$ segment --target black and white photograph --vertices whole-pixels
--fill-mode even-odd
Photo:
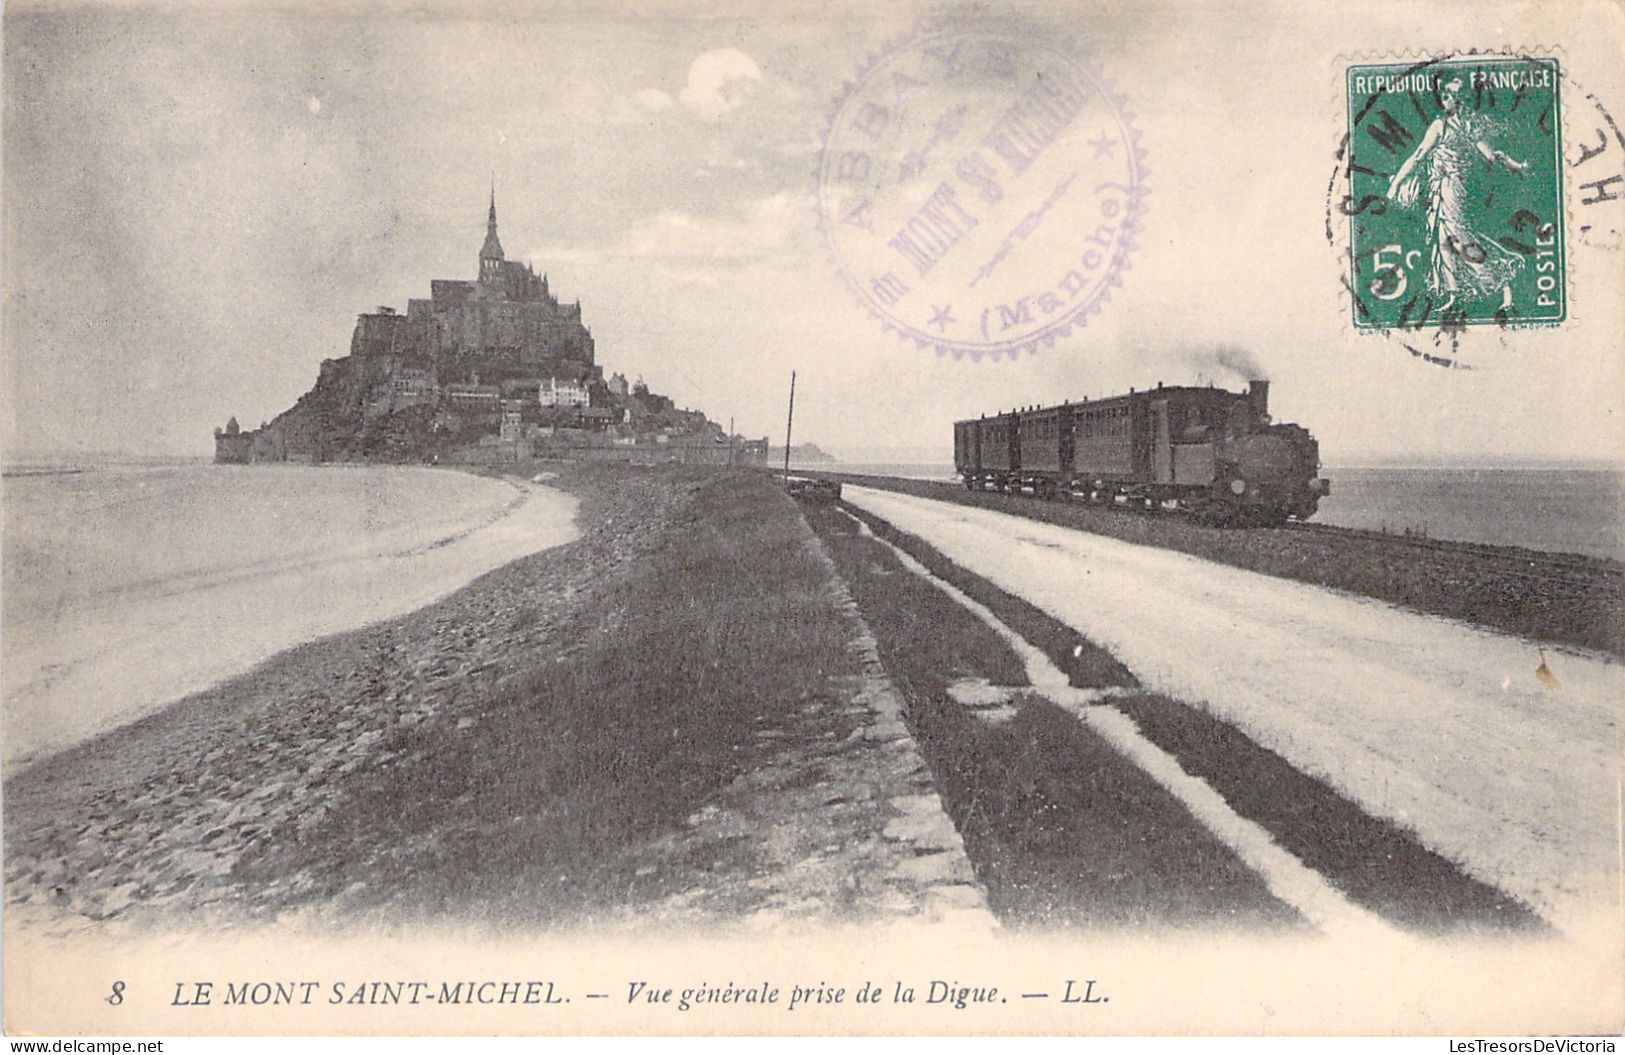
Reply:
[[[3,15],[0,691],[4,1030],[10,1037],[551,1036],[1607,1037],[1625,1030],[1625,13],[1612,1],[1402,3],[712,0],[615,5],[589,0],[11,0]]]

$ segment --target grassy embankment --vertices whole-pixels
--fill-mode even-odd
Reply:
[[[151,718],[36,765],[7,783],[6,798],[8,895],[58,916],[232,921],[302,910],[390,923],[437,918],[515,925],[567,923],[662,891],[662,878],[639,869],[649,842],[670,831],[771,748],[761,731],[794,722],[807,703],[830,693],[833,675],[851,673],[850,626],[829,599],[829,566],[818,559],[792,502],[759,473],[576,466],[556,482],[581,496],[579,540],[495,570],[450,597],[410,616],[302,646]]]
[[[1212,528],[1177,515],[1148,515],[1045,500],[1029,496],[967,491],[963,486],[942,482],[816,473],[841,478],[844,482],[1002,512],[1141,544],[1171,549],[1239,568],[1370,597],[1429,614],[1442,615],[1546,642],[1581,646],[1625,657],[1625,566],[1613,561],[1464,543],[1422,543],[1416,540],[1337,530],[1304,530],[1292,527],[1238,529]]]
[[[883,545],[858,535],[852,515],[982,605],[1062,668],[1076,687],[1136,687],[1134,677],[1107,653],[1055,619],[948,560],[926,543],[859,510],[814,509],[808,516],[832,552],[880,646],[887,668],[911,698],[911,721],[997,910],[1009,922],[1039,925],[1275,923],[1292,914],[1260,887],[1251,872],[1196,824],[1182,806],[1071,716],[1042,697],[1018,690],[1028,682],[1016,656],[985,624],[902,564]],[[1366,814],[1342,795],[1198,708],[1148,692],[1130,693],[1109,701],[1134,719],[1143,734],[1220,792],[1236,811],[1267,829],[1281,846],[1321,873],[1350,899],[1405,927],[1426,931],[1541,927],[1530,910],[1423,847],[1412,833]],[[1014,713],[991,720],[989,710],[955,703],[951,683],[970,677],[1010,687]]]

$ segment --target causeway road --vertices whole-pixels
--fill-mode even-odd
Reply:
[[[1008,514],[848,484],[845,501],[929,543],[951,560],[1031,603],[1111,652],[1146,686],[1196,705],[1235,726],[1300,769],[1333,785],[1371,814],[1402,824],[1475,877],[1521,899],[1563,931],[1581,934],[1598,919],[1617,918],[1621,884],[1619,810],[1622,763],[1620,720],[1625,704],[1625,667],[1602,653],[1547,645],[1363,598]]]

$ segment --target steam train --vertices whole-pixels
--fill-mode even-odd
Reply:
[[[956,470],[968,488],[1086,499],[1093,502],[1187,511],[1207,521],[1236,524],[1265,524],[1312,517],[1320,498],[1330,492],[1330,481],[1320,477],[1318,443],[1303,426],[1271,423],[1267,408],[1269,382],[1255,379],[1244,394],[1211,387],[1165,386],[1103,399],[1018,410],[954,423]]]

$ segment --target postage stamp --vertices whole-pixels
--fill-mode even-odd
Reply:
[[[1013,21],[950,20],[924,24],[873,54],[844,88],[825,129],[817,176],[820,225],[833,262],[857,298],[890,330],[940,354],[978,358],[1046,348],[1100,311],[1128,265],[1146,195],[1144,153],[1124,101],[1071,43]]]
[[[1564,216],[1561,76],[1557,58],[1514,55],[1475,56],[1347,67],[1347,189],[1341,211],[1347,215],[1351,298],[1354,326],[1365,332],[1490,324],[1505,327],[1560,324],[1568,315],[1568,290]]]

